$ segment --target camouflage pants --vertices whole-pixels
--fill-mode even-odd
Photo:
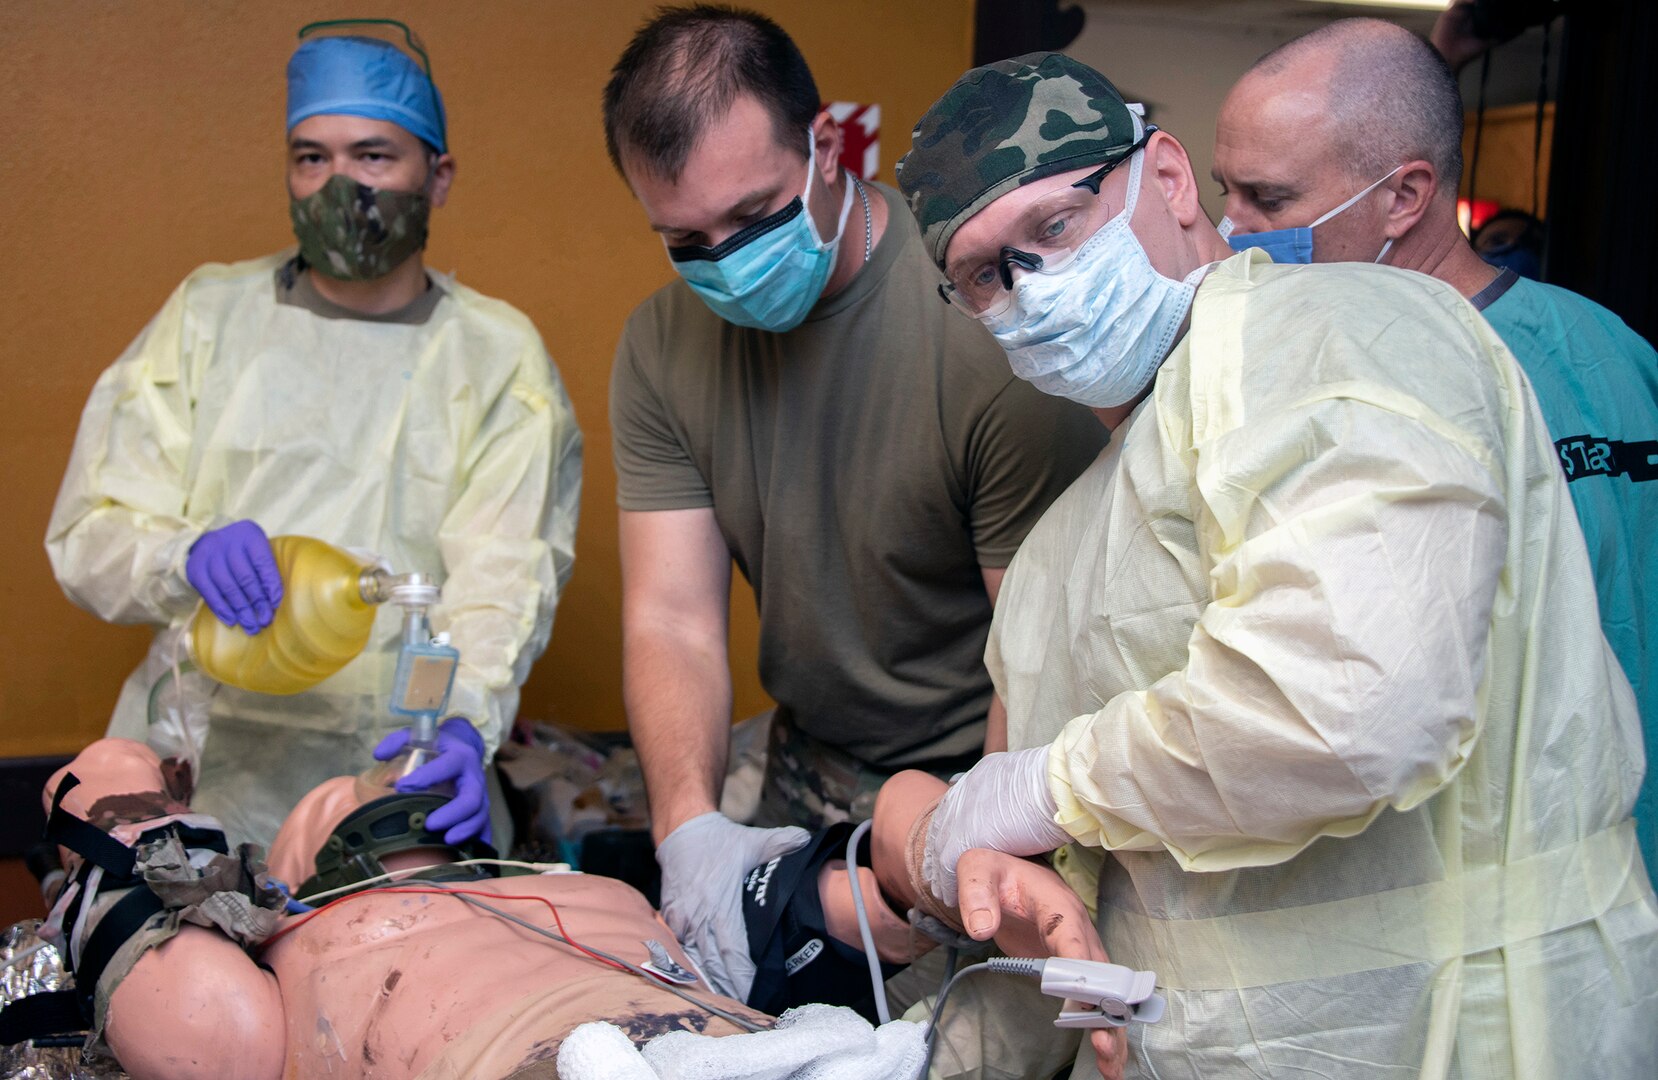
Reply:
[[[845,821],[858,823],[872,818],[878,789],[893,774],[810,737],[775,714],[770,729],[765,775],[759,807],[753,824],[763,827],[798,825],[813,831]]]
[[[875,814],[875,795],[892,773],[874,767],[837,748],[812,738],[778,715],[772,715],[771,734],[766,741],[766,778],[759,794],[759,810],[754,813],[754,825],[772,828],[783,825],[798,825],[814,831],[846,821],[868,821]]]
[[[946,780],[972,762],[956,762],[936,768],[909,765],[887,768],[872,764],[803,733],[774,711],[771,721],[764,779],[760,799],[752,824],[763,827],[798,825],[813,831],[842,822],[860,823],[873,817],[876,797],[882,785],[897,772],[919,767]]]

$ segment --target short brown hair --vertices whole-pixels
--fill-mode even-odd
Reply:
[[[773,20],[754,12],[724,6],[702,4],[662,9],[637,32],[613,69],[602,99],[607,146],[613,166],[623,173],[623,152],[654,174],[674,181],[708,125],[726,115],[737,96],[749,93],[770,114],[778,143],[807,154],[806,132],[821,107],[818,90],[803,56],[787,33]]]

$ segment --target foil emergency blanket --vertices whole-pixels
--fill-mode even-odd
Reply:
[[[6,928],[0,935],[0,1008],[33,993],[63,989],[73,985],[73,978],[64,973],[57,948],[38,937],[39,920],[25,920]],[[105,1057],[84,1061],[80,1042],[77,1038],[73,1045],[60,1047],[36,1047],[27,1042],[10,1047],[0,1046],[0,1076],[8,1080],[127,1080],[127,1076],[112,1059]]]

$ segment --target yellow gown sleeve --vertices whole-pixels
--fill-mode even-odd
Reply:
[[[1190,633],[1186,664],[1142,690],[1123,692],[1067,724],[1050,750],[1050,781],[1062,826],[1082,843],[1116,849],[1169,851],[1186,870],[1212,871],[1285,862],[1321,836],[1355,836],[1385,808],[1410,809],[1445,785],[1460,770],[1479,731],[1489,621],[1505,562],[1507,522],[1498,455],[1455,420],[1473,408],[1464,356],[1459,377],[1431,397],[1340,374],[1298,390],[1281,406],[1239,411],[1240,421],[1186,449],[1194,478],[1194,520],[1209,587],[1208,603]],[[1320,332],[1314,373],[1375,372],[1391,341]],[[1162,439],[1204,408],[1187,401],[1183,418],[1158,417]],[[1234,372],[1257,360],[1251,355],[1226,358]],[[1350,365],[1341,355],[1366,349],[1370,356]]]
[[[186,302],[186,281],[120,358],[99,377],[84,410],[69,464],[48,525],[46,548],[55,576],[72,602],[111,622],[165,624],[187,615],[199,597],[183,575],[188,548],[213,522],[187,517],[187,471],[192,443],[191,378],[211,344],[194,331]]]

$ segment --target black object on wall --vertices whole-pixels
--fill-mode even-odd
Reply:
[[[1658,5],[1648,0],[1600,0],[1573,6],[1567,18],[1549,178],[1545,280],[1584,295],[1609,308],[1650,341],[1658,341],[1658,275],[1653,268],[1658,245],[1658,200],[1653,187],[1658,168],[1658,72],[1651,58],[1658,53]]]
[[[1085,21],[1085,11],[1073,4],[1061,4],[1059,0],[977,0],[972,65],[978,66],[1038,51],[1060,51],[1073,42],[1081,32]]]

